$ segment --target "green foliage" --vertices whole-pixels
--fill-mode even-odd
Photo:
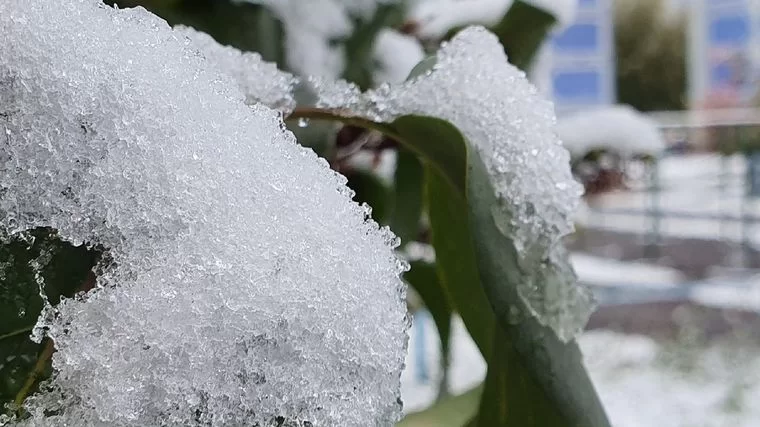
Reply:
[[[469,229],[468,216],[466,210],[467,202],[463,191],[458,190],[430,167],[426,175],[426,196],[429,208],[432,243],[436,253],[437,267],[441,283],[450,299],[451,304],[462,318],[469,333],[483,355],[490,355],[495,319],[481,285],[473,241]],[[451,128],[446,122],[434,122],[430,124]],[[448,138],[454,141],[461,140],[456,138]]]
[[[467,424],[476,414],[483,391],[482,385],[460,395],[444,399],[424,411],[413,413],[409,415],[396,426],[398,427],[458,427]]]
[[[389,202],[391,199],[391,190],[376,175],[364,170],[353,170],[348,176],[348,181],[347,185],[355,191],[355,195],[354,200],[359,203],[365,203],[372,207],[372,216],[374,220],[381,224],[386,224],[390,209]]]
[[[516,0],[502,20],[491,29],[499,38],[509,59],[510,63],[523,70],[529,69],[538,50],[556,22],[554,16],[521,0]]]
[[[398,152],[394,181],[395,185],[393,207],[390,223],[391,228],[401,240],[402,247],[408,242],[416,240],[419,234],[421,217],[423,209],[423,167],[416,155],[408,150],[400,148]]]
[[[630,105],[641,111],[680,110],[686,108],[686,63],[688,22],[686,14],[681,12],[665,12],[665,9],[673,9],[667,0],[641,0],[637,1],[619,0],[615,2],[615,35],[617,94],[619,102]]]

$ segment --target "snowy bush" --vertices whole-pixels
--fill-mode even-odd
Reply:
[[[577,284],[560,239],[572,231],[571,218],[582,190],[570,174],[569,157],[555,133],[552,107],[507,59],[529,61],[532,49],[512,50],[482,26],[466,28],[417,66],[406,83],[400,80],[425,54],[417,39],[384,28],[376,16],[399,17],[405,2],[257,1],[282,23],[289,72],[281,71],[257,54],[218,44],[211,36],[185,26],[174,27],[142,8],[114,9],[97,0],[5,0],[0,7],[0,107],[2,174],[0,181],[0,317],[0,397],[5,408],[0,425],[167,425],[346,426],[393,425],[402,418],[399,384],[409,325],[402,274],[410,267],[396,247],[417,239],[434,247],[437,264],[413,264],[405,278],[432,308],[445,343],[445,320],[458,311],[490,366],[476,425],[550,425],[607,426],[607,419],[584,369],[574,336],[584,325],[594,304],[588,291]],[[539,17],[547,32],[556,20],[547,2],[491,2],[502,8],[505,21],[516,6],[522,18]],[[368,82],[333,80],[354,65],[350,55],[360,55],[361,79],[369,75],[377,89],[363,92]],[[388,150],[396,160],[389,192],[375,170]],[[321,157],[298,144],[284,119],[298,135],[327,141]],[[370,207],[350,199],[390,206],[388,218],[379,226]],[[349,160],[348,180],[328,167]],[[359,158],[364,152],[377,156],[362,172]],[[405,53],[397,62],[391,57],[398,47]]]

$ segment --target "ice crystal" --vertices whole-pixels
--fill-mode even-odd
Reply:
[[[311,151],[300,147],[285,129],[279,113],[259,104],[247,105],[239,88],[180,34],[142,8],[115,10],[96,0],[3,0],[0,11],[0,230],[10,233],[42,226],[54,227],[65,241],[103,246],[112,262],[102,266],[96,288],[85,297],[62,301],[45,325],[56,346],[51,380],[24,404],[30,416],[21,425],[164,426],[278,425],[347,426],[391,425],[400,417],[399,382],[406,340],[405,288],[398,276],[405,266],[393,253],[396,237],[370,220],[367,208],[353,203],[345,181]]]

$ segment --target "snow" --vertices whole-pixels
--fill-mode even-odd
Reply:
[[[704,282],[692,287],[690,294],[690,300],[696,303],[706,306],[733,310],[752,311],[760,313],[760,275],[756,273],[747,278],[715,278],[709,279]]]
[[[676,427],[720,427],[729,425],[743,427],[755,426],[760,418],[760,411],[755,403],[760,397],[760,350],[752,343],[738,341],[720,342],[702,347],[686,342],[657,342],[645,336],[622,334],[601,330],[586,332],[579,337],[579,343],[583,352],[586,366],[613,425],[619,427],[661,426]],[[420,316],[414,320],[423,319],[427,343],[424,347],[430,379],[424,382],[419,379],[416,361],[416,341],[420,338],[417,325],[412,329],[410,350],[407,366],[402,375],[402,395],[407,413],[422,410],[432,403],[436,395],[435,385],[440,375],[438,345],[435,326],[428,316]],[[469,338],[461,322],[457,320],[453,323],[452,358],[449,377],[453,392],[459,394],[479,384],[486,375],[486,366],[475,345]]]
[[[363,94],[355,86],[345,82],[335,84],[317,80],[313,81],[321,99],[320,106],[363,116],[376,121],[389,121],[404,114],[420,114],[449,120],[464,134],[485,163],[501,205],[493,207],[495,221],[503,233],[511,237],[521,255],[520,264],[526,276],[520,287],[521,295],[541,321],[551,325],[563,337],[567,338],[584,325],[592,306],[590,291],[574,285],[571,271],[563,271],[559,276],[565,283],[558,289],[548,289],[546,275],[555,274],[554,268],[564,263],[559,240],[574,229],[572,219],[583,188],[574,180],[570,171],[568,152],[563,148],[554,130],[555,118],[552,104],[541,97],[522,72],[509,63],[497,38],[482,27],[469,27],[459,33],[449,42],[443,44],[436,57],[437,64],[428,73],[399,85],[386,85]],[[560,305],[549,294],[562,294]],[[547,306],[561,306],[556,312]]]
[[[369,208],[353,203],[345,179],[334,172],[310,150],[300,147],[281,121],[281,113],[258,104],[249,105],[235,81],[206,60],[189,40],[143,9],[114,10],[96,0],[5,0],[0,3],[0,172],[0,229],[8,234],[40,226],[54,227],[65,241],[105,246],[112,261],[99,266],[97,288],[86,296],[63,301],[38,323],[56,343],[51,380],[24,404],[31,417],[21,425],[129,426],[134,425],[269,425],[279,419],[286,425],[390,425],[400,417],[400,378],[407,338],[405,287],[399,276],[407,266],[394,255],[397,238],[370,220]]]
[[[291,112],[295,106],[295,101],[293,97],[293,89],[297,82],[296,78],[290,74],[280,71],[275,64],[264,62],[258,53],[244,52],[229,46],[223,46],[218,43],[209,35],[184,26],[176,26],[174,29],[176,34],[187,37],[193,45],[204,55],[207,60],[217,66],[220,71],[232,77],[246,97],[246,103],[251,104],[261,103],[271,108],[280,110],[287,114]]]
[[[605,258],[597,257],[581,253],[572,253],[570,259],[578,278],[581,282],[598,286],[604,286],[623,283],[627,285],[639,287],[649,285],[660,287],[683,282],[686,277],[677,269],[640,262],[626,262]]]
[[[421,39],[432,40],[440,40],[452,29],[469,25],[482,25],[488,27],[495,25],[504,17],[514,0],[424,0],[415,4],[410,10],[407,19],[414,26],[414,34]]]
[[[557,21],[556,28],[561,29],[566,28],[574,22],[578,11],[578,6],[579,0],[520,0],[528,4],[545,11],[555,17]]]
[[[283,24],[285,32],[287,61],[290,68],[300,75],[309,75],[330,78],[338,78],[345,68],[345,55],[342,45],[333,41],[347,38],[353,30],[352,18],[368,18],[373,14],[379,4],[392,3],[398,0],[236,0],[236,1],[262,4],[269,8]]]
[[[657,205],[662,214],[659,220],[659,232],[662,236],[715,239],[739,242],[746,238],[752,245],[760,245],[760,228],[753,224],[742,225],[742,211],[757,217],[760,210],[757,199],[746,199],[745,195],[748,187],[746,159],[742,155],[724,156],[710,153],[670,156],[659,159],[656,166],[660,190],[657,195]],[[588,201],[589,207],[578,211],[576,219],[579,224],[588,228],[640,233],[651,233],[655,218],[647,212],[652,208],[654,194],[646,189],[642,190],[633,189],[629,191],[620,191],[598,195]]]
[[[379,83],[385,82],[394,83],[400,83],[404,81],[415,66],[425,58],[425,53],[423,48],[417,39],[411,36],[402,34],[396,31],[388,29],[382,29],[378,34],[373,47],[373,57],[379,67],[373,71],[374,82]]]
[[[575,113],[558,120],[557,131],[564,145],[573,156],[580,157],[593,150],[600,149],[607,149],[625,156],[641,154],[647,154],[656,156],[664,151],[666,147],[665,141],[656,122],[626,105],[615,105],[602,107]]]
[[[583,335],[580,340],[588,369],[613,425],[618,427],[661,426],[686,427],[755,426],[760,418],[760,411],[754,403],[760,396],[760,361],[758,350],[753,343],[715,343],[706,347],[695,347],[687,343],[658,343],[646,337],[625,335],[603,331],[595,331]]]

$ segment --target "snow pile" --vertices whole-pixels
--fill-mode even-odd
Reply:
[[[521,265],[526,275],[520,292],[543,321],[551,325],[564,337],[569,337],[585,323],[592,306],[590,292],[571,283],[548,287],[543,285],[550,280],[574,282],[569,264],[559,272],[553,268],[564,263],[559,240],[574,229],[572,219],[583,188],[573,179],[569,164],[570,158],[554,131],[555,118],[552,104],[542,99],[523,73],[509,63],[497,38],[482,27],[470,27],[457,35],[438,52],[436,66],[426,74],[400,85],[383,87],[363,94],[354,86],[344,82],[336,85],[316,82],[323,107],[348,110],[377,121],[390,121],[405,114],[418,114],[446,119],[462,131],[486,164],[502,206],[494,206],[494,219],[504,233],[512,238],[522,256]]]
[[[258,53],[243,52],[233,47],[220,45],[209,35],[184,26],[175,26],[175,34],[186,36],[208,61],[216,65],[220,70],[234,79],[246,97],[246,103],[251,104],[261,103],[271,108],[280,110],[287,114],[291,112],[295,106],[295,101],[292,94],[293,89],[298,80],[290,74],[280,71],[275,64],[264,62]]]
[[[411,8],[407,18],[413,29],[414,34],[421,39],[432,40],[438,40],[442,38],[452,29],[468,25],[483,25],[489,27],[499,23],[515,0],[423,0]]]
[[[582,335],[579,339],[587,368],[613,425],[621,427],[660,426],[689,427],[697,426],[714,427],[732,426],[755,427],[760,416],[760,411],[755,403],[760,396],[760,357],[755,343],[741,340],[711,343],[704,347],[688,342],[656,342],[648,337],[622,334],[606,331],[592,331]]]
[[[31,417],[22,425],[164,426],[279,425],[391,425],[400,417],[399,376],[403,365],[407,323],[404,286],[398,275],[406,266],[392,253],[398,239],[369,220],[368,208],[354,204],[345,182],[311,151],[300,147],[285,129],[279,113],[261,105],[248,106],[233,80],[221,73],[163,21],[142,9],[114,10],[96,0],[4,0],[0,6],[0,152],[0,229],[11,233],[39,226],[53,226],[66,241],[106,246],[113,263],[102,266],[97,288],[84,299],[65,300],[37,325],[56,341],[53,376],[42,391],[25,402]]]
[[[631,107],[626,105],[615,105],[576,113],[560,119],[557,126],[557,131],[565,146],[574,156],[582,156],[593,150],[602,149],[610,150],[625,156],[641,154],[647,154],[655,156],[665,150],[666,146],[665,140],[658,128],[657,123]]]
[[[404,81],[415,66],[424,59],[425,53],[419,41],[413,37],[388,29],[384,29],[379,32],[373,48],[373,57],[379,66],[374,72],[373,76],[375,82],[381,82],[400,83]]]
[[[642,286],[651,285],[659,287],[666,287],[684,282],[686,278],[682,272],[673,268],[640,262],[626,262],[613,259],[597,257],[582,253],[573,253],[570,258],[574,268],[582,282],[599,286],[624,284]]]
[[[342,45],[334,42],[348,37],[352,33],[354,25],[351,19],[355,17],[367,19],[372,15],[380,4],[395,2],[399,0],[238,0],[236,1],[262,4],[271,10],[277,18],[281,20],[284,26],[286,37],[286,54],[289,67],[299,74],[333,78],[340,76],[345,67],[345,56]]]

